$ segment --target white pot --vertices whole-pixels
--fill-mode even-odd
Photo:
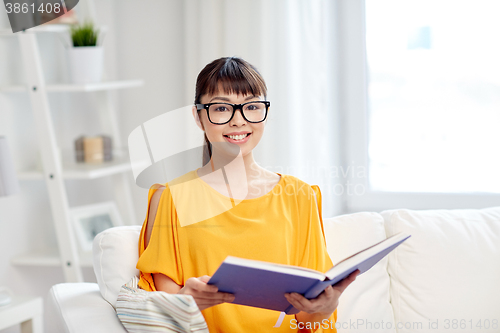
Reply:
[[[67,49],[69,69],[72,82],[78,84],[93,83],[100,82],[102,78],[104,58],[103,47],[101,46],[89,46],[85,47],[72,47]]]

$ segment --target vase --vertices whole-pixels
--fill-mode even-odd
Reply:
[[[79,84],[93,83],[100,82],[102,78],[104,58],[103,47],[101,46],[86,46],[82,47],[72,47],[67,49],[69,69],[72,83]]]

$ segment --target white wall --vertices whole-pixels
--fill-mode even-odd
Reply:
[[[127,142],[128,134],[138,126],[147,121],[166,112],[192,103],[192,100],[186,100],[184,91],[183,20],[183,6],[181,1],[171,0],[156,0],[148,1],[146,9],[142,7],[144,2],[133,0],[119,1],[120,5],[115,7],[116,24],[115,29],[115,42],[119,51],[116,64],[119,69],[119,78],[142,78],[146,84],[141,88],[133,89],[121,94],[118,102],[120,127],[123,142]],[[137,223],[141,225],[144,220],[147,207],[147,198],[148,190],[140,188],[131,181],[132,194],[136,205]]]

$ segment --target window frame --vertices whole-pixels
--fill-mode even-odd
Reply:
[[[347,170],[350,166],[365,171],[365,177],[361,178],[352,177],[345,180],[345,187],[357,188],[362,195],[358,195],[353,191],[344,195],[344,209],[346,213],[362,211],[378,211],[401,208],[414,209],[476,209],[496,206],[500,206],[500,194],[479,192],[473,193],[447,193],[397,192],[375,191],[369,189],[369,164],[368,147],[369,143],[368,102],[368,70],[366,53],[365,24],[365,0],[339,0],[337,4],[338,36],[339,94],[340,109],[343,115],[340,121],[344,124],[342,134],[344,143],[342,152],[343,158],[343,167]]]

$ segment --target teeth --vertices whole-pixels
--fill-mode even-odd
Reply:
[[[228,135],[228,137],[234,140],[241,140],[247,136],[247,134],[243,134],[241,135]]]

